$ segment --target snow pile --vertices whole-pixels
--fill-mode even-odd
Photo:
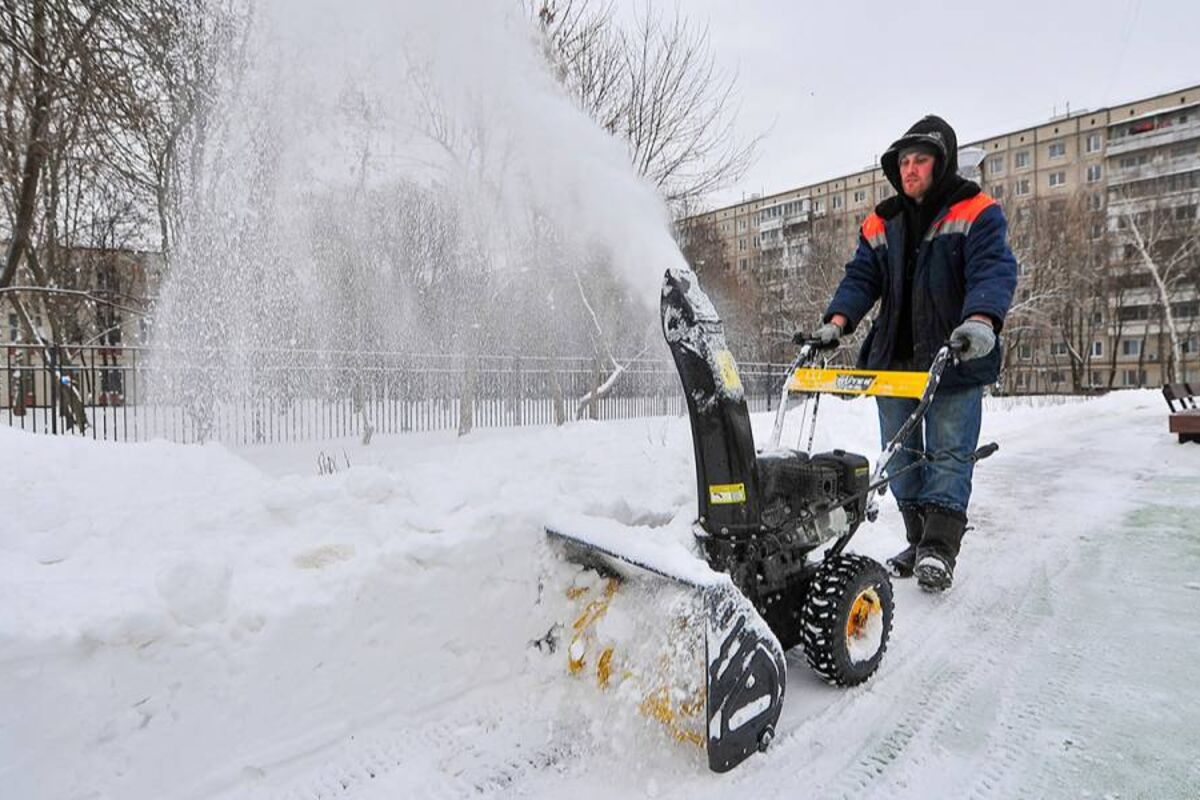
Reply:
[[[372,797],[563,792],[586,797],[668,791],[715,797],[728,788],[703,770],[699,756],[627,710],[613,713],[591,681],[566,679],[565,651],[539,648],[566,607],[557,588],[576,579],[544,546],[543,524],[579,516],[614,519],[660,537],[661,552],[678,559],[696,503],[690,434],[683,418],[650,419],[478,432],[465,439],[431,433],[336,445],[341,471],[318,476],[317,459],[328,443],[230,451],[220,446],[118,445],[0,431],[0,449],[14,467],[0,476],[0,708],[0,796],[28,798]],[[997,785],[1044,797],[1079,759],[1025,760],[1003,731],[1045,714],[1083,714],[1093,701],[1068,700],[1075,684],[1090,687],[1086,653],[1107,665],[1104,681],[1133,680],[1124,661],[1142,646],[1096,649],[1097,626],[1133,641],[1170,615],[1148,613],[1110,628],[1112,585],[1144,585],[1112,570],[1146,569],[1168,582],[1140,603],[1193,607],[1199,510],[1200,448],[1177,446],[1167,433],[1160,399],[1145,391],[1049,407],[990,408],[983,438],[1001,440],[1001,453],[979,467],[973,532],[954,593],[942,603],[899,584],[893,643],[876,680],[850,694],[825,689],[794,656],[777,747],[728,777],[762,789],[803,773],[806,788],[828,794],[858,772],[845,760],[884,746],[878,739],[890,724],[905,759],[871,773],[883,796],[964,796],[999,735],[1013,769]],[[874,404],[858,402],[823,407],[817,445],[876,453]],[[887,557],[902,542],[902,524],[886,498],[881,520],[858,535],[856,550]],[[1097,721],[1116,713],[1135,723],[1160,704],[1143,690],[1116,696],[1098,691]],[[1175,664],[1195,657],[1195,639],[1179,630],[1154,668],[1170,681]],[[1054,718],[1045,735],[1025,732],[1030,747],[1078,740],[1082,720]],[[1161,747],[1156,787],[1182,776],[1179,743]],[[1116,766],[1084,780],[1092,788],[1135,786]],[[599,634],[647,624],[637,613],[616,609]],[[948,719],[976,731],[981,750],[948,754],[975,741],[941,731]],[[1189,741],[1169,716],[1147,741]],[[1171,691],[1177,709],[1197,690],[1185,682]],[[1171,543],[1183,548],[1164,563],[1144,561]],[[762,414],[753,420],[762,441],[772,421]],[[1079,757],[1105,758],[1103,739]],[[1086,575],[1105,576],[1093,591]]]

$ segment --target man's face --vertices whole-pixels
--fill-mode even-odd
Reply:
[[[900,174],[904,193],[916,202],[920,202],[932,186],[935,159],[933,155],[919,151],[910,151],[902,154],[899,163]]]

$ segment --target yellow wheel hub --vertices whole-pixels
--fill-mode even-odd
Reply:
[[[855,598],[850,610],[846,626],[846,639],[851,640],[862,639],[866,632],[868,624],[873,617],[882,613],[882,605],[877,592],[872,586],[860,592]]]

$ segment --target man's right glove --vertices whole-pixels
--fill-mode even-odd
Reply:
[[[953,330],[950,337],[951,342],[962,344],[959,354],[960,361],[967,361],[986,356],[994,348],[996,340],[995,332],[990,324],[976,319],[968,319]]]
[[[843,332],[841,326],[833,322],[829,322],[822,325],[813,332],[812,338],[820,342],[822,348],[826,348],[835,347],[839,342]]]

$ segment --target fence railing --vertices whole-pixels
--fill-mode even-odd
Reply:
[[[138,347],[77,347],[48,354],[33,345],[5,345],[4,374],[0,382],[0,423],[37,433],[82,435],[99,440],[136,441],[163,439],[178,442],[219,441],[234,445],[306,441],[459,428],[466,414],[473,428],[555,424],[558,420],[631,418],[684,413],[684,400],[674,365],[665,359],[634,359],[606,393],[590,402],[586,399],[610,374],[590,358],[482,355],[478,356],[287,350],[259,351],[240,355],[232,367],[229,358],[200,353],[165,354]],[[787,366],[743,362],[738,368],[751,411],[770,409]]]

